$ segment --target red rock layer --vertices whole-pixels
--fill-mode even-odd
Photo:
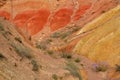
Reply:
[[[79,20],[82,16],[83,15],[87,12],[85,11],[88,10],[91,6],[91,4],[87,4],[89,5],[84,5],[79,7],[79,8],[75,13],[75,15],[73,19],[75,20],[73,21]]]
[[[73,10],[71,9],[65,8],[63,8],[61,9],[56,12],[55,13],[53,16],[52,20],[50,21],[50,25],[51,31],[54,31],[65,26],[70,22],[72,14],[73,14]]]
[[[5,11],[0,11],[0,17],[4,17],[8,20],[10,20],[10,13],[9,13]]]
[[[36,13],[35,13],[33,17],[28,20],[26,24],[27,29],[30,34],[30,35],[34,35],[39,32],[39,31],[43,29],[43,28],[47,22],[48,18],[50,14],[50,11],[45,9],[46,10],[42,9],[40,10]]]
[[[69,1],[65,0],[61,0],[59,1],[53,0],[53,2],[41,0],[37,0],[33,1],[34,0],[29,0],[23,1],[25,0],[17,1],[19,0],[14,0],[13,3],[13,11],[12,16],[14,17],[13,21],[16,25],[17,26],[22,29],[26,29],[26,30],[31,36],[36,34],[42,30],[45,26],[47,23],[51,23],[47,26],[50,26],[51,31],[54,31],[64,27],[70,23],[72,22],[70,21],[76,22],[77,20],[78,24],[80,24],[82,25],[88,22],[96,17],[106,10],[107,10],[117,5],[117,1],[119,0],[87,0],[89,1],[83,0],[71,0]],[[7,3],[6,6],[2,7],[0,12],[0,16],[4,16],[5,18],[9,20],[10,18],[10,13],[9,13],[10,6],[7,6]],[[7,12],[2,10],[7,10]],[[10,3],[8,3],[9,5],[10,5]]]
[[[20,13],[17,14],[14,19],[14,23],[18,26],[17,27],[23,28],[22,27],[26,26],[24,25],[28,19],[32,17],[35,13],[35,11],[30,10],[32,11],[27,11]]]

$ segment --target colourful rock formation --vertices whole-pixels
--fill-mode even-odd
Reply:
[[[26,29],[28,30],[24,30],[29,32],[27,33],[31,35],[31,36],[36,34],[42,30],[48,22],[51,29],[51,31],[55,31],[59,29],[64,27],[72,22],[74,22],[73,23],[77,21],[81,23],[78,24],[84,25],[85,24],[99,15],[101,14],[99,13],[109,9],[113,7],[117,4],[117,0],[109,0],[105,1],[103,0],[97,1],[91,0],[93,1],[88,1],[88,2],[83,0],[79,0],[75,2],[71,0],[69,2],[66,0],[57,1],[53,1],[53,3],[48,1],[39,0],[33,1],[32,0],[20,1],[14,0],[16,1],[9,2],[4,5],[1,9],[0,15],[6,17],[6,19],[8,19],[10,18],[10,14],[11,12],[13,19],[14,17],[13,21],[19,28]],[[31,6],[32,4],[32,8]],[[4,10],[6,11],[3,11]],[[93,14],[94,13],[96,14]]]
[[[10,17],[10,15],[11,14],[5,11],[0,11],[0,17],[4,17],[8,20],[10,20],[11,15]]]
[[[5,17],[0,19],[0,76],[0,80],[51,80],[56,79],[61,80],[75,80],[79,79],[88,80],[119,80],[120,76],[119,72],[120,72],[120,30],[120,0],[0,0],[0,17]],[[6,2],[1,5],[1,1],[5,1]],[[108,63],[106,64],[100,64],[102,63]]]
[[[34,17],[33,15],[27,22],[26,25],[28,32],[29,33],[31,34],[29,35],[34,35],[43,29],[43,28],[47,22],[48,20],[49,14],[50,16],[50,11],[49,10],[45,10],[43,9],[44,10],[39,10],[35,15],[34,13]]]
[[[89,5],[84,5],[79,7],[79,8],[76,12],[73,19],[75,20],[75,21],[80,19],[86,12],[86,10],[90,8],[91,6],[91,4],[87,4]]]
[[[21,27],[21,28],[25,26],[26,21],[34,15],[36,11],[34,11],[30,10],[32,11],[27,11],[20,13],[16,15],[13,21],[14,21],[14,23],[18,26],[16,27]]]
[[[69,22],[70,24],[72,13],[73,15],[73,10],[71,9],[63,8],[61,9],[56,12],[55,13],[53,16],[52,20],[50,22],[50,26],[52,31],[58,30],[60,28],[65,27]]]
[[[117,7],[109,11],[102,15],[101,16],[90,23],[84,26],[85,27],[81,29],[78,34],[79,35],[83,33],[85,33],[89,32],[86,36],[82,37],[76,46],[74,50],[74,51],[91,59],[94,61],[99,62],[108,62],[108,64],[112,65],[110,66],[115,66],[116,64],[120,64],[119,62],[120,60],[120,56],[119,58],[120,54],[119,55],[120,51],[120,36],[119,38],[120,34],[120,6],[117,6]]]

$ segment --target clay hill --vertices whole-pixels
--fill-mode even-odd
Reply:
[[[0,0],[0,80],[120,80],[120,0]]]

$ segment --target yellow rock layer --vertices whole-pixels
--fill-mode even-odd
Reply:
[[[115,8],[109,11],[102,15],[98,18],[90,23],[84,26],[84,28],[80,30],[77,34],[79,34],[83,32],[88,31],[94,28],[96,29],[93,30],[87,35],[81,38],[77,45],[75,46],[74,51],[75,52],[85,56],[89,58],[94,61],[101,62],[99,61],[104,61],[108,62],[111,66],[114,66],[116,64],[120,64],[120,5]],[[95,28],[96,26],[98,28]]]

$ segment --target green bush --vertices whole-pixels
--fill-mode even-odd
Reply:
[[[53,80],[58,80],[58,76],[55,74],[52,75]]]
[[[61,35],[61,39],[65,39],[67,37],[72,33],[70,32],[66,32],[62,34]]]
[[[61,56],[62,58],[71,59],[72,57],[72,55],[68,53],[62,53]]]
[[[56,32],[52,34],[51,37],[54,38],[58,38],[62,35],[58,32]]]
[[[41,43],[42,44],[36,44],[36,48],[44,50],[47,48],[45,44]]]
[[[4,31],[3,25],[0,23],[0,31]]]
[[[22,43],[22,41],[20,37],[14,37],[16,38],[14,39],[20,43]]]
[[[31,63],[33,66],[32,70],[34,71],[38,71],[39,69],[39,67],[36,61],[34,60],[32,60]]]
[[[74,76],[78,78],[80,79],[78,80],[82,80],[82,77],[79,71],[79,69],[74,63],[70,62],[69,62],[65,65],[67,66],[66,69]]]
[[[79,57],[78,59],[77,57],[75,60],[76,63],[79,63],[80,61]]]
[[[32,57],[30,53],[30,50],[27,48],[21,45],[13,44],[11,44],[11,45],[14,49],[17,54],[22,57],[27,57],[25,58],[31,59]]]
[[[107,71],[108,68],[107,65],[103,64],[94,64],[93,66],[93,70],[96,72],[103,72]]]
[[[51,55],[54,53],[52,50],[47,50],[47,52],[50,56]]]
[[[116,72],[120,72],[120,65],[117,65],[116,63]]]
[[[52,39],[48,39],[47,38],[46,43],[48,43],[48,44],[52,42]]]

